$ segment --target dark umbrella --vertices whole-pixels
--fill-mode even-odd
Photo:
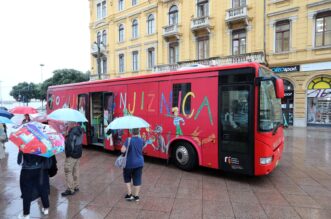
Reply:
[[[5,117],[9,119],[11,119],[14,115],[11,113],[5,110],[0,109],[0,116]]]

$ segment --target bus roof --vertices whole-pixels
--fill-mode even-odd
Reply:
[[[54,85],[49,87],[48,89],[57,89],[57,88],[61,89],[68,88],[72,88],[78,86],[86,85],[101,84],[111,82],[118,82],[132,80],[140,79],[155,78],[165,77],[178,75],[196,73],[215,71],[230,69],[239,68],[252,67],[256,67],[256,68],[261,66],[261,64],[254,62],[248,62],[246,63],[235,64],[220,66],[200,67],[181,70],[174,71],[153,73],[141,75],[124,77],[122,78],[115,78],[102,80],[90,81],[75,83],[59,85]]]

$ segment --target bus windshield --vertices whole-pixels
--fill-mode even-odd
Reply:
[[[278,126],[282,124],[282,119],[281,100],[276,98],[275,93],[275,89],[272,80],[267,80],[265,81],[261,81],[260,87],[260,91],[259,98],[260,96],[259,115],[259,127],[260,131],[265,131],[263,132],[274,130],[278,128]],[[266,71],[266,68],[262,70]]]

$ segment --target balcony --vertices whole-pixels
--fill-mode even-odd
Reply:
[[[90,75],[90,81],[100,80],[99,79],[97,72],[96,74]],[[101,74],[100,77],[101,80],[106,79],[110,79],[110,75],[108,74]]]
[[[206,30],[209,34],[211,26],[210,24],[210,20],[209,16],[203,16],[205,17],[201,17],[193,18],[191,22],[191,30],[194,32],[201,30]]]
[[[180,34],[179,32],[179,28],[178,24],[173,24],[175,25],[171,25],[163,27],[163,36],[167,41],[170,38],[174,38],[172,37],[179,39]]]
[[[232,8],[228,10],[227,9],[226,16],[226,22],[229,24],[243,22],[247,25],[248,25],[248,11],[247,6],[243,6],[241,7],[236,8]]]
[[[100,50],[100,57],[105,56],[106,56],[107,50],[106,51],[106,47],[105,45],[101,43],[100,42],[99,47],[98,49],[98,45],[95,43],[93,43],[91,47],[91,55],[95,57],[98,57],[98,50],[99,48]]]
[[[224,65],[235,64],[251,62],[255,62],[263,64],[265,63],[265,57],[263,52],[257,52],[253,53],[249,53],[240,55],[234,55],[222,57],[217,57],[201,60],[194,60],[182,62],[177,63],[179,64],[175,64],[163,65],[155,66],[153,70],[155,72],[160,72],[175,71],[181,68],[193,67],[195,66],[199,67],[204,66],[220,66]]]

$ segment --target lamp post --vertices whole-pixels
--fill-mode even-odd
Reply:
[[[43,70],[44,64],[40,64],[41,74],[41,84],[43,81]]]
[[[101,71],[101,65],[100,67],[101,63],[101,50],[100,46],[104,44],[101,42],[94,42],[94,43],[97,47],[97,68],[98,78],[100,81],[101,77],[101,73],[100,69]]]

